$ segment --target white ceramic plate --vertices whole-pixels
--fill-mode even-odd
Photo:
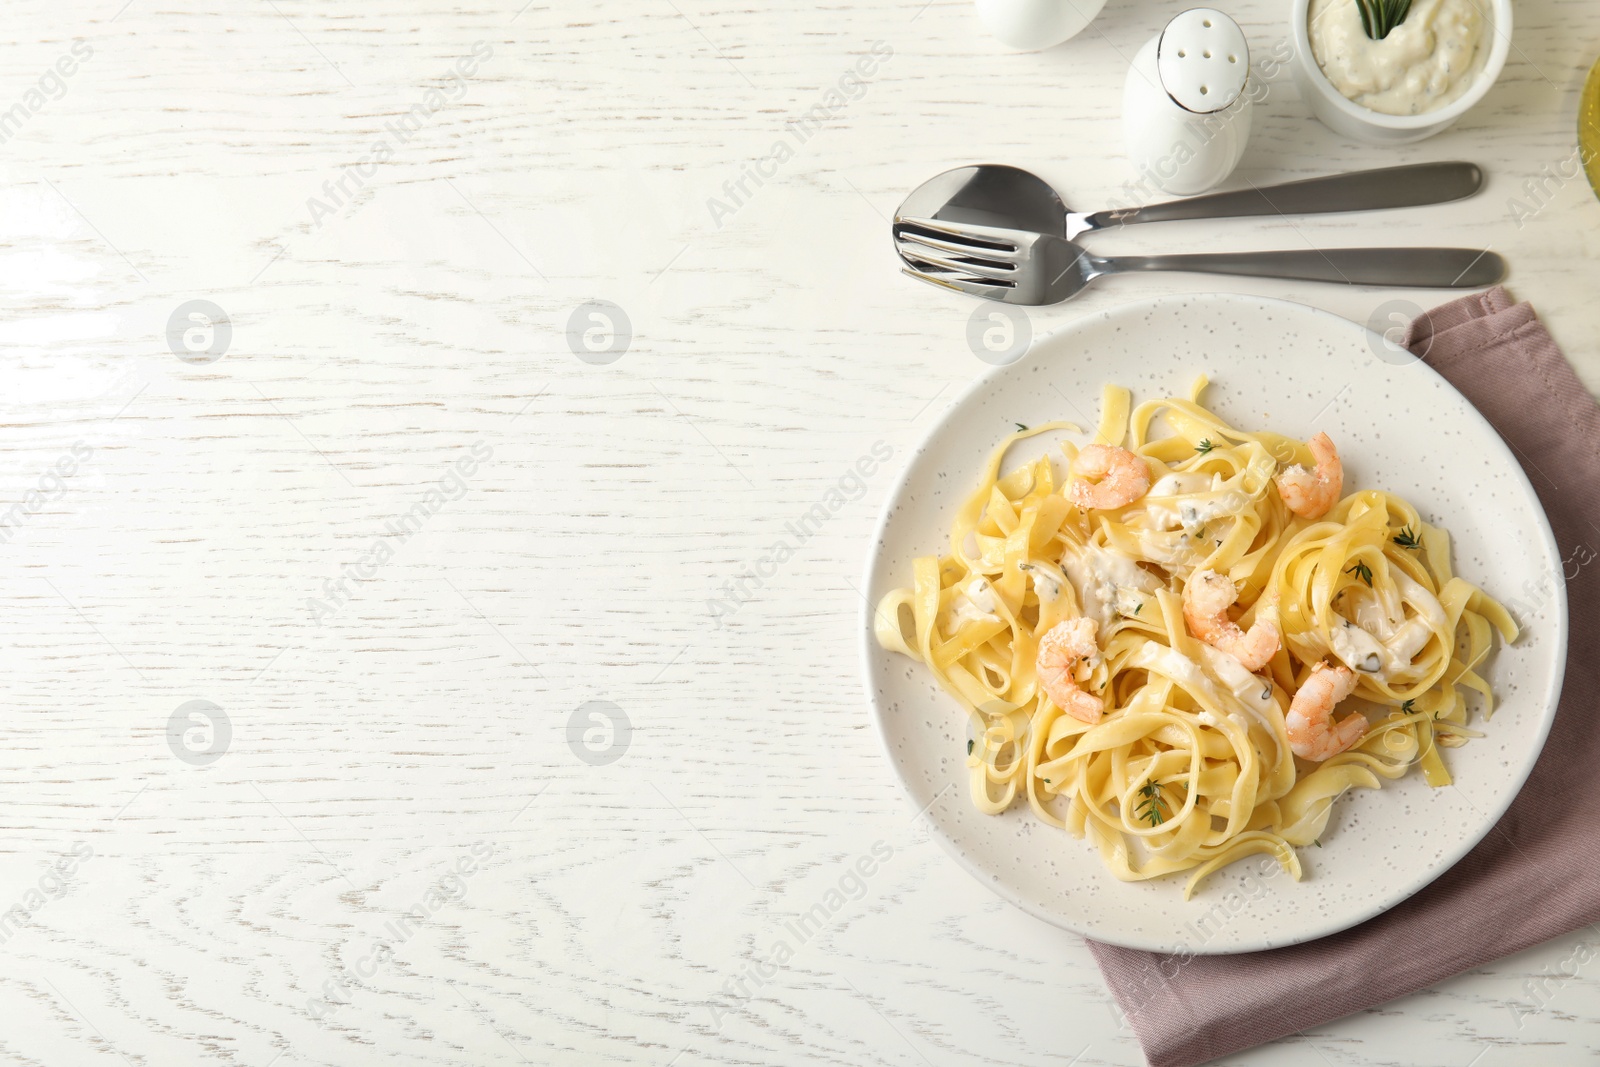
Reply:
[[[1340,799],[1319,847],[1300,849],[1305,878],[1298,884],[1256,857],[1213,875],[1184,903],[1182,875],[1129,884],[1110,876],[1089,843],[1040,822],[1021,801],[999,817],[981,815],[969,802],[964,767],[968,720],[920,664],[876,646],[869,605],[860,620],[867,691],[885,750],[917,809],[927,807],[933,834],[969,872],[1038,917],[1104,942],[1150,950],[1204,954],[1252,951],[1306,941],[1350,927],[1400,902],[1445,872],[1490,830],[1521,787],[1544,743],[1558,698],[1565,663],[1567,616],[1560,557],[1542,508],[1513,454],[1476,410],[1431,367],[1404,359],[1365,327],[1304,305],[1244,296],[1210,295],[1165,298],[1121,307],[1074,323],[978,381],[931,430],[890,494],[869,554],[865,587],[873,604],[888,590],[909,582],[914,557],[944,552],[953,511],[971,490],[992,447],[1017,424],[1067,419],[1091,429],[1098,421],[1101,386],[1110,380],[1132,388],[1135,401],[1185,393],[1198,372],[1212,378],[1206,404],[1234,425],[1307,438],[1320,429],[1332,435],[1343,457],[1347,487],[1379,487],[1399,493],[1453,534],[1455,570],[1509,606],[1525,628],[1516,645],[1495,651],[1486,672],[1501,702],[1483,737],[1447,754],[1456,785],[1432,790],[1416,771],[1377,790],[1356,789]],[[1055,446],[1042,434],[1007,456],[1007,470]]]

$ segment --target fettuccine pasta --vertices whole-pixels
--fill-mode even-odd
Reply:
[[[1493,693],[1479,670],[1495,639],[1514,642],[1518,629],[1506,609],[1451,571],[1449,536],[1397,495],[1371,488],[1345,493],[1334,444],[1324,435],[1303,441],[1231,427],[1201,405],[1202,377],[1189,395],[1132,405],[1128,390],[1107,386],[1094,445],[1064,445],[1065,478],[1047,455],[1002,476],[1002,458],[1012,445],[1041,433],[1080,429],[1066,422],[1021,429],[1001,442],[951,525],[949,554],[915,560],[911,585],[886,594],[875,613],[878,643],[925,664],[974,724],[965,761],[974,805],[996,815],[1023,797],[1039,819],[1090,840],[1116,878],[1139,881],[1187,871],[1186,899],[1205,876],[1245,856],[1270,853],[1296,880],[1302,875],[1296,849],[1318,841],[1338,797],[1352,787],[1376,788],[1416,766],[1433,787],[1452,781],[1442,751],[1476,737],[1463,691],[1480,694],[1484,721],[1493,713]]]

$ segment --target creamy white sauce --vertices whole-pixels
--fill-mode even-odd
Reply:
[[[1397,567],[1392,567],[1389,572],[1403,601],[1411,606],[1421,616],[1437,629],[1444,630],[1448,625],[1448,616],[1436,597],[1422,585],[1412,579]]]
[[[1342,616],[1336,616],[1335,624],[1330,627],[1329,641],[1333,654],[1351,670],[1370,675],[1381,675],[1385,666],[1383,645],[1364,629]]]
[[[1182,577],[1226,539],[1240,512],[1249,506],[1252,497],[1234,484],[1238,479],[1225,481],[1221,475],[1198,472],[1172,472],[1157,480],[1147,495],[1144,510],[1145,525],[1138,530],[1140,551],[1144,558]]]
[[[1129,617],[1135,617],[1141,614],[1143,609],[1144,597],[1140,590],[1125,586],[1118,586],[1116,592],[1115,609],[1119,614]]]
[[[1170,679],[1190,692],[1203,694],[1215,705],[1224,709],[1226,718],[1241,729],[1248,729],[1244,716],[1231,708],[1237,707],[1256,718],[1262,718],[1270,692],[1264,698],[1261,693],[1268,687],[1263,680],[1252,675],[1230,656],[1204,645],[1199,648],[1206,667],[1173,648],[1152,643],[1144,644],[1129,660],[1132,666],[1152,671]],[[1215,728],[1221,726],[1221,719],[1202,707],[1195,713],[1201,723]],[[1229,701],[1224,694],[1232,694],[1237,700]]]
[[[1249,504],[1249,498],[1237,489],[1225,488],[1221,476],[1192,473],[1174,473],[1162,476],[1147,494],[1145,510],[1151,527],[1160,530],[1183,529],[1194,537],[1215,519],[1235,515]]]
[[[1187,579],[1191,571],[1227,539],[1237,518],[1233,516],[1227,516],[1213,521],[1190,532],[1182,530],[1161,531],[1142,529],[1138,531],[1139,551],[1144,559],[1159,565],[1174,575]]]
[[[1426,645],[1432,634],[1449,632],[1448,616],[1435,596],[1422,585],[1397,568],[1391,568],[1391,577],[1404,604],[1410,606],[1416,614],[1407,619],[1384,639],[1390,674],[1403,674],[1410,669],[1412,658]]]
[[[1261,719],[1272,705],[1272,691],[1270,682],[1250,672],[1234,657],[1209,646],[1201,645],[1201,654],[1206,670],[1248,710]]]
[[[1208,474],[1201,472],[1172,472],[1163,476],[1152,485],[1148,492],[1149,497],[1167,497],[1204,492],[1221,486],[1221,474]]]
[[[1348,586],[1340,595],[1340,600],[1335,606],[1345,615],[1353,619],[1357,625],[1381,641],[1387,641],[1402,621],[1402,613],[1398,601],[1392,606],[1381,601],[1375,590]]]
[[[1433,631],[1425,618],[1418,616],[1410,619],[1395,631],[1384,643],[1389,654],[1399,666],[1409,665],[1412,659],[1426,644]]]
[[[986,579],[978,577],[968,584],[965,590],[965,595],[974,608],[984,614],[993,614],[996,604],[995,597],[992,588]]]
[[[1035,593],[1042,605],[1052,604],[1061,597],[1063,590],[1062,583],[1064,578],[1053,567],[1035,562],[1018,563],[1019,568],[1029,576]]]
[[[1119,590],[1124,588],[1141,592],[1152,592],[1162,585],[1155,576],[1139,567],[1136,561],[1094,545],[1086,545],[1082,550],[1069,552],[1062,562],[1067,576],[1075,588],[1083,614],[1096,620],[1103,632],[1119,613]]]
[[[1448,617],[1436,597],[1396,567],[1389,571],[1399,596],[1399,602],[1387,605],[1374,590],[1347,588],[1336,605],[1340,625],[1334,626],[1329,636],[1332,653],[1351,669],[1389,681],[1404,677],[1411,672],[1412,660],[1436,631],[1441,632],[1448,628]],[[1414,613],[1409,618],[1404,615],[1404,606],[1409,606]]]
[[[976,621],[994,621],[999,617],[995,612],[996,602],[995,595],[988,581],[980,576],[973,579],[953,601],[955,609],[951,622],[953,627],[958,629],[967,622]]]
[[[1391,115],[1417,115],[1442,108],[1462,95],[1475,80],[1486,53],[1483,18],[1473,0],[1414,0],[1405,19],[1379,41],[1367,37],[1355,0],[1312,0],[1308,13],[1308,34],[1315,61],[1336,89],[1347,98],[1374,111]]]

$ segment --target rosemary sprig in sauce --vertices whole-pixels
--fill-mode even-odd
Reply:
[[[1408,15],[1412,0],[1355,0],[1360,15],[1364,32],[1371,40],[1381,40],[1387,37],[1393,28],[1403,22]]]

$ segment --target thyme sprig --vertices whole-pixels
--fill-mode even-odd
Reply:
[[[1203,455],[1208,453],[1216,446],[1208,439],[1202,439],[1196,447],[1196,452]]]
[[[1415,550],[1422,548],[1422,543],[1418,534],[1408,525],[1399,533],[1391,539],[1394,543],[1402,548]]]
[[[1352,574],[1364,582],[1370,587],[1372,586],[1372,573],[1370,567],[1364,562],[1358,561],[1350,567],[1346,569],[1343,573]]]
[[[1160,785],[1152,779],[1139,789],[1138,794],[1142,798],[1136,806],[1136,812],[1139,817],[1153,826],[1161,825],[1169,817],[1163,807],[1164,802]]]

